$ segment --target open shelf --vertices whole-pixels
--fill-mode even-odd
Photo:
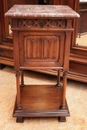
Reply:
[[[54,117],[67,116],[71,115],[69,113],[68,107],[66,102],[66,109],[61,109],[62,93],[62,88],[60,87],[56,87],[56,85],[25,85],[25,87],[23,88],[21,88],[21,104],[22,108],[21,110],[17,110],[17,107],[15,102],[15,107],[13,115],[14,117],[18,116],[19,117],[46,117],[44,116],[49,117]]]

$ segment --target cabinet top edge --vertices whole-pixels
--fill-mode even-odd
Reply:
[[[58,18],[74,18],[79,17],[79,14],[77,13],[72,9],[68,6],[66,5],[14,5],[11,9],[6,12],[5,15],[7,17],[16,17],[14,18],[18,17],[16,18],[20,17],[18,18],[23,17],[28,17],[28,18],[30,17],[35,18],[39,18],[37,17],[44,18],[42,17],[46,18],[49,17],[53,18],[51,17]]]

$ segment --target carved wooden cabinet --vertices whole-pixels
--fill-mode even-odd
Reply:
[[[68,6],[44,5],[46,6],[38,5],[14,5],[5,15],[12,19],[11,26],[13,33],[13,39],[14,47],[13,45],[14,53],[14,67],[16,75],[16,81],[17,93],[13,116],[17,118],[17,122],[23,122],[23,118],[26,117],[58,117],[59,121],[65,121],[65,116],[69,116],[69,112],[68,107],[66,100],[66,91],[67,79],[67,75],[69,68],[69,56],[70,48],[71,34],[74,29],[73,26],[73,20],[80,16],[69,7]],[[55,69],[58,73],[58,79],[56,84],[52,85],[26,85],[26,83],[24,83],[24,79],[23,70],[39,70],[37,69],[47,70],[52,69],[50,70]],[[63,82],[61,86],[60,79],[60,71],[63,71]],[[20,78],[21,80],[21,85],[20,82]]]

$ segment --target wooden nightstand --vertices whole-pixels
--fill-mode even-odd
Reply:
[[[15,5],[5,14],[6,16],[11,17],[12,21],[11,27],[13,32],[14,50],[14,67],[16,75],[16,81],[17,93],[13,116],[17,118],[17,122],[23,122],[23,118],[26,117],[58,117],[59,121],[65,121],[65,117],[70,115],[69,113],[68,106],[66,100],[66,93],[67,75],[69,68],[69,54],[70,48],[71,34],[73,30],[73,20],[79,16],[79,15],[70,8],[68,6],[48,5],[43,6],[39,5]],[[58,79],[56,84],[54,85],[25,85],[24,83],[24,79],[23,70],[34,70],[37,69],[56,69],[58,72]],[[63,82],[61,86],[60,79],[60,71],[63,71]],[[21,85],[20,82],[20,78],[21,80]]]

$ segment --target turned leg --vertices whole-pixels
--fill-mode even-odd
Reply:
[[[23,123],[24,122],[24,118],[22,117],[17,117],[16,122],[19,123]]]
[[[60,87],[61,86],[60,81],[60,70],[58,70],[57,73],[57,83],[56,87]]]
[[[19,109],[20,111],[21,107],[20,96],[20,71],[16,71],[16,81],[17,93],[17,109]]]
[[[63,89],[62,94],[62,101],[60,109],[64,109],[62,110],[66,109],[66,92],[67,78],[67,71],[64,71],[63,74],[63,84],[62,91]],[[60,116],[62,117],[58,117],[58,121],[62,122],[66,122],[66,117],[64,116]]]
[[[21,72],[21,87],[22,87],[26,86],[24,84],[24,73],[22,69]]]
[[[66,91],[67,79],[67,71],[64,71],[63,74],[63,86],[62,91],[63,89],[62,94],[62,100],[61,109],[65,109],[66,107]]]

